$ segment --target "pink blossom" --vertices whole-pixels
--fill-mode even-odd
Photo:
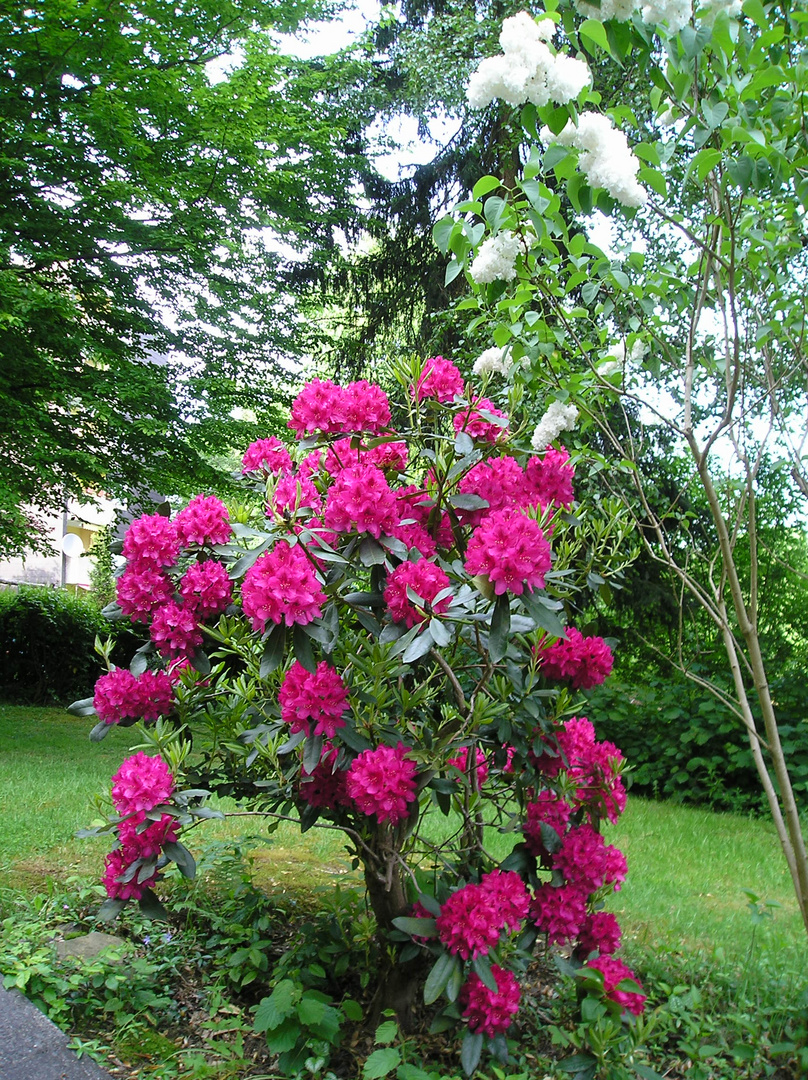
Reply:
[[[604,977],[604,992],[607,997],[621,1005],[624,1009],[638,1016],[643,1012],[646,995],[638,992],[618,989],[619,984],[626,979],[632,980],[642,989],[641,985],[634,972],[621,961],[611,956],[604,955],[590,961],[586,966],[600,971]]]
[[[480,884],[471,883],[453,892],[443,904],[436,922],[439,939],[450,953],[458,955],[464,960],[486,954],[498,944],[503,924],[496,893]]]
[[[576,885],[584,892],[593,893],[608,884],[618,890],[626,875],[626,861],[622,853],[615,847],[606,845],[604,838],[587,823],[568,831],[562,839],[562,847],[552,857],[552,866],[563,873],[566,883]]]
[[[489,768],[485,753],[479,747],[476,752],[476,769],[478,789],[482,787],[488,776]],[[460,748],[456,756],[447,760],[447,764],[456,768],[465,775],[467,770],[468,752],[468,747],[465,746]]]
[[[162,716],[166,716],[173,712],[175,705],[175,698],[170,678],[164,671],[154,672],[146,670],[136,680],[138,715],[145,722],[153,721]]]
[[[625,808],[626,793],[618,772],[618,767],[623,758],[621,751],[610,742],[597,742],[593,725],[586,717],[569,719],[555,735],[559,753],[552,757],[548,752],[532,759],[535,767],[549,777],[555,777],[563,769],[576,787],[575,797],[579,804],[586,807],[591,815],[606,816],[614,823]]]
[[[387,396],[381,388],[364,380],[360,380],[349,384],[343,391],[341,404],[342,430],[348,432],[365,432],[376,435],[390,426],[391,418],[389,402]]]
[[[173,601],[169,601],[154,613],[150,629],[150,637],[162,655],[169,658],[179,658],[192,655],[202,644],[203,636],[198,626],[197,615],[192,609],[182,607]]]
[[[149,811],[168,800],[174,789],[174,782],[167,763],[159,756],[150,757],[141,751],[126,759],[112,778],[112,801],[121,815],[127,815],[141,811]]]
[[[501,457],[479,462],[461,480],[458,486],[459,494],[475,494],[488,502],[489,507],[471,511],[459,509],[458,516],[463,524],[476,525],[492,512],[511,507],[519,507],[524,503],[525,487],[525,473],[513,457],[506,455]]]
[[[424,621],[429,616],[421,612],[409,598],[407,594],[408,587],[429,606],[436,595],[450,585],[450,580],[441,568],[427,559],[423,558],[414,563],[408,562],[402,563],[389,574],[384,592],[384,599],[395,622],[405,622],[409,628]],[[434,604],[434,613],[439,615],[445,613],[451,603],[451,594]]]
[[[603,638],[595,636],[584,637],[575,627],[567,627],[565,637],[551,645],[537,650],[537,658],[543,674],[548,678],[560,681],[570,681],[573,688],[587,690],[604,682],[611,672],[613,665],[613,655]]]
[[[521,878],[516,872],[496,869],[482,876],[480,886],[488,892],[495,902],[503,928],[511,932],[519,930],[523,922],[528,917],[530,902],[530,895]]]
[[[579,932],[576,952],[580,957],[584,958],[594,951],[598,951],[600,955],[611,955],[619,949],[622,935],[616,918],[613,914],[606,912],[597,912],[587,916]]]
[[[301,768],[299,791],[300,798],[311,806],[333,810],[341,806],[347,807],[352,804],[347,790],[347,771],[337,768],[338,750],[328,743],[324,743],[321,759],[310,774]]]
[[[531,457],[526,465],[527,499],[528,504],[538,504],[544,509],[552,503],[570,508],[574,500],[573,482],[574,474],[574,467],[568,465],[569,455],[564,448],[557,450],[549,446],[543,457]]]
[[[505,970],[494,964],[491,968],[497,987],[497,992],[489,990],[476,973],[473,972],[461,990],[459,998],[463,1011],[462,1015],[467,1021],[470,1031],[493,1037],[508,1030],[519,1008],[521,993],[518,982],[512,972]]]
[[[271,508],[276,513],[281,515],[286,512],[295,513],[302,507],[316,514],[322,510],[322,498],[312,480],[304,475],[287,473],[281,476],[277,482],[271,497]]]
[[[141,564],[131,562],[117,580],[116,585],[117,602],[122,612],[134,621],[147,622],[152,612],[173,597],[175,588],[170,578],[160,570],[143,568]]]
[[[562,945],[571,942],[577,937],[586,917],[586,909],[587,895],[581,888],[571,885],[556,887],[546,882],[536,889],[531,907],[531,915],[539,930],[546,934],[549,943]]]
[[[349,436],[338,440],[327,450],[324,463],[325,471],[332,476],[338,475],[344,468],[351,467],[373,465],[382,470],[401,472],[406,468],[408,457],[408,449],[406,443],[401,441],[384,442],[372,447],[368,447],[354,437]]]
[[[410,805],[416,796],[416,762],[406,756],[409,751],[400,741],[395,748],[384,745],[363,752],[354,759],[348,772],[347,781],[348,793],[362,812],[369,816],[375,816],[379,822],[389,821],[393,826],[408,817]]]
[[[232,601],[232,585],[225,567],[214,559],[191,564],[181,581],[179,590],[184,602],[184,608],[195,613],[197,619],[204,620],[220,615]]]
[[[360,466],[344,469],[339,473],[331,487],[327,496],[324,519],[325,525],[340,532],[368,533],[378,539],[383,533],[390,536],[401,518],[395,494],[390,488],[382,472],[374,466]]]
[[[264,553],[247,571],[242,586],[242,602],[244,613],[250,618],[253,630],[264,633],[268,622],[305,625],[322,615],[322,605],[326,599],[311,564],[299,545],[292,547],[285,541],[278,541],[271,551]]]
[[[393,529],[390,535],[404,543],[409,550],[416,550],[426,559],[432,558],[436,551],[436,542],[423,526],[416,522],[412,522],[407,524],[399,523]]]
[[[179,554],[180,540],[174,523],[161,514],[142,516],[133,520],[130,524],[123,542],[123,555],[140,569],[157,569],[174,564]]]
[[[130,863],[138,858],[149,860],[158,858],[167,843],[176,842],[178,835],[178,826],[175,818],[169,814],[162,814],[159,820],[147,823],[146,811],[141,811],[120,822],[118,829],[122,850]]]
[[[176,530],[182,544],[186,546],[193,544],[200,545],[226,544],[232,535],[228,511],[225,505],[216,496],[205,496],[200,494],[194,497],[185,509],[179,512],[175,520]]]
[[[455,365],[441,356],[437,356],[426,360],[416,385],[410,387],[411,396],[417,401],[427,398],[434,398],[443,403],[451,402],[457,395],[462,395],[464,391],[464,382],[461,374]]]
[[[129,881],[123,882],[117,880],[124,875],[133,860],[127,858],[122,850],[116,848],[106,856],[105,863],[105,871],[102,880],[109,898],[125,900],[130,899],[141,899],[144,890],[151,887],[156,883],[158,875],[156,871],[146,880],[139,883],[137,871]]]
[[[565,834],[572,812],[572,807],[564,800],[551,791],[543,789],[534,800],[527,804],[527,815],[523,827],[526,846],[531,853],[538,857],[545,857],[548,853],[541,834],[541,825],[546,824],[555,830],[560,837]]]
[[[342,402],[343,396],[342,389],[329,380],[320,380],[315,378],[306,384],[293,403],[288,426],[297,432],[299,436],[311,432],[337,433],[343,430]]]
[[[303,459],[298,469],[298,475],[309,479],[318,474],[321,470],[323,458],[323,450],[320,448],[314,450]]]
[[[537,522],[517,510],[505,509],[490,514],[474,531],[467,547],[465,569],[471,575],[486,575],[494,587],[497,596],[507,591],[520,596],[526,588],[544,588],[545,574],[551,567],[550,546]]]
[[[483,410],[493,416],[507,421],[507,415],[496,407],[489,399],[481,398],[474,401],[472,405],[454,415],[453,424],[456,433],[464,432],[474,439],[494,443],[507,438],[509,433],[507,425],[502,426],[482,416],[479,410]]]
[[[278,695],[282,719],[291,725],[291,732],[305,731],[315,736],[322,735],[332,739],[337,729],[345,726],[344,715],[348,708],[348,692],[338,672],[325,661],[318,663],[315,674],[308,671],[296,660],[285,676]],[[316,722],[310,732],[310,721]]]
[[[99,718],[109,725],[125,719],[140,719],[140,699],[136,677],[126,668],[114,668],[111,672],[100,677],[95,684],[93,703],[95,711]]]
[[[280,440],[273,436],[252,442],[245,452],[242,459],[242,473],[260,471],[275,474],[292,469],[292,461],[289,452]]]

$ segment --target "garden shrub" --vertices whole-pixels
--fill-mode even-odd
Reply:
[[[125,623],[114,624],[101,613],[90,598],[61,589],[22,586],[0,591],[0,695],[7,701],[35,704],[49,702],[65,705],[84,692],[87,684],[96,678],[102,667],[93,647],[96,635],[104,637],[111,635],[116,639],[116,648],[113,654],[118,662],[127,662],[138,643]]]
[[[631,781],[633,792],[649,797],[702,805],[715,809],[743,812],[767,812],[744,728],[738,718],[718,700],[684,677],[673,674],[664,677],[648,675],[640,686],[613,680],[590,691],[588,713],[602,735],[609,739],[617,738],[632,764]],[[808,808],[808,742],[805,738],[808,712],[808,687],[801,672],[788,672],[772,683],[772,693],[778,709],[780,735],[797,795]],[[755,703],[752,710],[762,731],[759,710]]]

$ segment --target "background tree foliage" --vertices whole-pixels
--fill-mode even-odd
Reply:
[[[350,121],[333,107],[338,80],[353,77],[349,64],[336,73],[326,61],[311,65],[280,55],[268,31],[287,31],[325,11],[320,0],[236,3],[231,0],[39,0],[4,4],[0,13],[0,378],[0,523],[6,553],[29,544],[39,512],[60,509],[66,496],[94,489],[129,496],[137,488],[181,492],[215,481],[205,454],[248,441],[255,428],[232,421],[233,407],[253,409],[263,431],[277,423],[278,358],[299,356],[307,344],[294,303],[302,277],[289,269],[305,250],[333,248],[335,223],[345,229],[354,215],[355,148],[347,146]],[[209,67],[219,57],[231,67],[225,79]]]

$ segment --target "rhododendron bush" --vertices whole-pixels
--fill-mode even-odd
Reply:
[[[367,381],[341,386],[317,378],[306,385],[292,405],[289,442],[268,438],[246,449],[243,460],[245,499],[253,509],[234,522],[217,498],[198,496],[172,520],[155,514],[134,520],[123,543],[127,564],[118,581],[120,611],[149,635],[130,670],[110,669],[83,707],[99,716],[92,736],[101,739],[111,724],[147,723],[156,757],[141,752],[125,761],[113,782],[115,847],[106,864],[107,914],[116,914],[132,898],[155,910],[161,872],[170,860],[191,875],[194,860],[181,838],[185,826],[212,812],[205,800],[211,790],[235,795],[257,811],[343,830],[350,853],[364,872],[369,902],[397,960],[381,977],[386,1004],[405,1014],[419,986],[427,1005],[466,1030],[464,1062],[477,1062],[485,1039],[503,1057],[506,1033],[519,1018],[520,985],[536,945],[565,946],[578,960],[611,958],[621,942],[615,918],[601,909],[626,876],[626,860],[599,830],[604,821],[615,822],[626,804],[620,749],[597,738],[576,691],[602,683],[613,665],[610,645],[566,621],[590,602],[592,582],[617,581],[626,559],[624,525],[598,523],[603,566],[582,558],[595,518],[576,512],[575,467],[561,444],[531,447],[535,425],[505,382],[467,382],[451,360],[436,357],[392,371],[399,400]],[[641,990],[628,995],[614,965],[602,967],[604,993],[620,1008],[635,1009]],[[489,828],[513,837],[512,854],[497,864],[485,847]],[[447,819],[443,830],[425,823],[435,817]]]

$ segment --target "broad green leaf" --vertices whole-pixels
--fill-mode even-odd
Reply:
[[[597,20],[588,17],[578,28],[578,33],[590,41],[595,43],[607,53],[611,56],[612,50],[603,23]]]
[[[364,1064],[362,1074],[363,1080],[378,1080],[387,1076],[401,1064],[401,1053],[396,1047],[387,1047],[374,1051],[367,1059]]]
[[[485,175],[475,182],[472,192],[473,198],[477,200],[497,189],[501,186],[501,180],[493,175]]]

